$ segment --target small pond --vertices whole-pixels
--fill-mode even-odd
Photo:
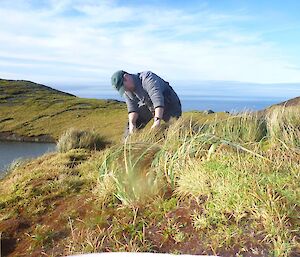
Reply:
[[[14,160],[32,158],[37,157],[45,153],[50,152],[56,151],[56,144],[52,143],[47,143],[25,142],[3,141],[0,141],[0,177],[6,171],[9,166]]]

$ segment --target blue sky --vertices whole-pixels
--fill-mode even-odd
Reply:
[[[109,85],[111,75],[115,70],[123,69],[133,73],[144,70],[151,70],[174,83],[194,83],[198,81],[236,81],[256,83],[300,83],[300,1],[262,1],[248,1],[226,0],[204,1],[131,1],[62,0],[0,0],[0,78],[25,79],[56,86],[67,91],[70,87],[74,92],[83,86]]]

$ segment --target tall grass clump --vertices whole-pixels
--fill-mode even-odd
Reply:
[[[143,205],[161,192],[162,192],[163,183],[163,179],[161,175],[151,168],[151,164],[152,160],[159,149],[154,146],[141,143],[140,144],[131,142],[130,143],[130,138],[128,143],[127,139],[122,147],[112,148],[115,150],[108,150],[99,169],[100,178],[100,182],[107,180],[108,176],[114,182],[115,190],[113,193],[116,198],[123,204],[129,206],[134,206]]]
[[[70,128],[62,134],[58,141],[57,146],[58,151],[63,153],[68,151],[72,149],[85,148],[83,149],[98,150],[103,149],[106,145],[107,143],[105,139],[94,131],[86,131],[73,128]]]
[[[209,129],[210,132],[226,140],[237,142],[258,142],[262,140],[266,137],[267,133],[267,127],[265,119],[262,115],[258,115],[257,113],[249,112],[244,112],[239,114],[230,116],[223,120],[215,120],[213,124],[210,124]]]
[[[267,116],[266,114],[267,119],[268,135],[270,139],[271,143],[275,144],[279,142],[283,142],[285,144],[290,147],[295,147],[300,148],[300,107],[289,107],[277,106],[268,111]]]

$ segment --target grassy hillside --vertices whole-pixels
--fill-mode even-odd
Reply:
[[[59,153],[46,154],[32,161],[26,161],[12,168],[10,172],[0,183],[0,228],[4,256],[60,256],[77,253],[112,251],[141,251],[204,254],[219,254],[223,256],[300,256],[299,236],[300,190],[299,186],[300,170],[300,108],[286,109],[281,108],[268,113],[264,117],[249,113],[221,119],[215,119],[204,123],[196,119],[184,118],[164,126],[160,130],[154,131],[145,130],[132,136],[123,144],[119,143],[103,150],[91,150],[86,143],[84,148],[69,149],[65,148]],[[84,137],[87,141],[95,137],[73,132],[64,134],[60,142],[74,142],[74,137],[78,137],[77,143]]]
[[[294,106],[300,106],[300,97],[296,97],[291,99],[290,99],[286,101],[279,103],[273,106],[283,106],[287,107]]]
[[[125,103],[114,100],[106,100],[86,98],[82,98],[42,85],[27,81],[6,80],[0,79],[0,138],[6,138],[12,134],[20,135],[24,140],[53,141],[57,141],[61,134],[69,128],[72,127],[79,129],[84,129],[93,130],[103,136],[109,141],[118,142],[122,137],[127,119],[127,112]],[[219,118],[228,116],[224,113],[207,115],[202,112],[196,112],[184,113],[185,116],[192,116],[199,120],[214,119],[217,115]]]
[[[113,140],[117,140],[122,133],[125,125],[126,117],[126,105],[117,101],[111,100],[85,99],[41,85],[27,81],[20,81],[0,80],[0,132],[13,133],[24,136],[35,137],[45,135],[49,135],[50,140],[55,141],[68,128],[72,126],[78,128],[85,129],[87,128],[92,129]]]
[[[57,141],[60,135],[70,127],[93,130],[103,136],[109,141],[117,142],[121,139],[127,119],[127,112],[125,103],[114,100],[106,100],[86,98],[82,98],[42,85],[27,81],[6,80],[0,79],[0,138],[6,138],[12,134],[16,134],[23,137],[24,140],[53,141]],[[227,114],[215,114],[207,115],[202,112],[190,112],[183,115],[188,116],[192,116],[199,120],[215,119],[215,116],[226,118]]]
[[[42,130],[58,138],[58,152],[46,154],[34,160],[26,160],[12,165],[6,176],[0,180],[0,223],[2,256],[63,256],[78,253],[113,251],[142,251],[199,254],[217,254],[223,256],[262,256],[291,257],[300,256],[300,214],[300,108],[296,106],[274,106],[263,113],[223,114],[204,115],[200,112],[185,113],[179,120],[164,124],[160,129],[152,131],[146,128],[122,143],[118,139],[122,132],[126,116],[125,104],[113,102],[104,105],[104,100],[82,99],[55,91],[51,96],[46,91],[19,99],[12,106],[22,114],[17,114],[7,108],[4,117],[9,113],[13,119],[1,124],[7,129],[29,135],[37,135]],[[104,142],[110,138],[117,138],[109,147],[104,147]],[[39,109],[46,116],[39,119]],[[115,125],[114,129],[106,125],[111,122]],[[26,111],[31,119],[23,118]],[[77,110],[78,105],[84,108]],[[119,120],[111,119],[118,116]]]

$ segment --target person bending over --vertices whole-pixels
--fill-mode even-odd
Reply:
[[[124,132],[125,139],[130,134],[132,134],[135,130],[144,128],[151,119],[153,119],[153,124],[151,128],[159,127],[162,119],[167,123],[171,117],[179,118],[182,114],[181,103],[179,97],[167,81],[164,80],[156,74],[150,71],[145,71],[134,74],[131,74],[123,70],[117,70],[111,77],[112,86],[116,89],[125,100],[128,112],[128,122]]]

